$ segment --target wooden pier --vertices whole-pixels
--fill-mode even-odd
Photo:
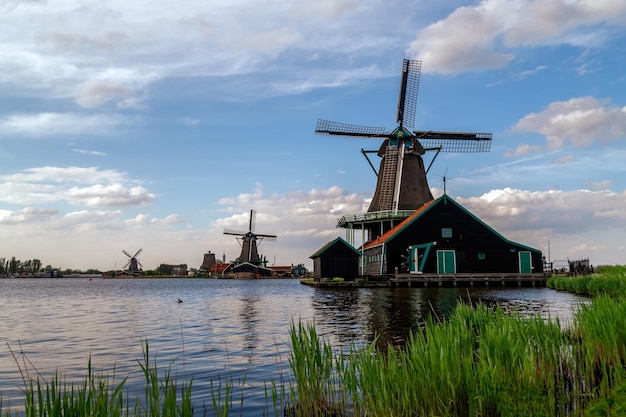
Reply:
[[[446,274],[405,274],[397,274],[389,279],[389,285],[393,287],[501,287],[545,287],[548,276],[543,273],[528,274],[506,273],[468,273]]]
[[[446,274],[417,274],[401,273],[391,277],[372,279],[357,279],[353,281],[341,281],[302,279],[302,284],[318,288],[372,287],[478,287],[491,287],[495,288],[510,287],[545,287],[550,274],[539,273],[529,274],[507,273],[468,273]]]

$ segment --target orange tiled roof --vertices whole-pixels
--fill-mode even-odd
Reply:
[[[393,228],[389,230],[377,238],[365,243],[362,248],[364,249],[370,248],[381,244],[385,242],[399,230],[419,216],[429,207],[437,200],[431,200],[419,208],[407,218]]]
[[[224,272],[230,265],[230,263],[220,263],[213,265],[209,270],[209,272],[213,272],[218,273]]]

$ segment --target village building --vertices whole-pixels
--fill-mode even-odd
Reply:
[[[495,273],[528,274],[543,272],[543,261],[541,251],[509,240],[493,229],[448,195],[443,196],[425,204],[402,222],[382,235],[364,244],[361,262],[362,275],[375,277],[394,275],[398,273],[420,273],[443,274],[474,273]]]
[[[352,281],[359,276],[359,264],[360,252],[342,238],[339,237],[329,242],[309,257],[313,260],[314,266],[314,279],[318,281],[323,278],[329,278],[340,277],[347,281]]]

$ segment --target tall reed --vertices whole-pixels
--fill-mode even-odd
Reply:
[[[460,304],[445,323],[427,322],[422,331],[412,334],[404,349],[378,349],[374,343],[364,349],[352,346],[347,356],[335,354],[328,343],[319,339],[313,326],[292,325],[293,356],[290,362],[295,376],[294,403],[291,416],[342,415],[369,416],[403,416],[407,415],[446,416],[579,416],[591,403],[610,397],[612,390],[626,383],[626,331],[621,328],[626,319],[626,304],[609,297],[600,297],[580,309],[570,327],[564,330],[556,320],[531,319],[478,305],[475,309]]]
[[[292,322],[290,330],[291,345],[291,353],[288,360],[296,383],[290,386],[290,397],[297,400],[287,408],[287,412],[301,416],[313,417],[335,415],[341,415],[345,412],[346,400],[338,375],[343,371],[341,357],[336,356],[330,344],[319,337],[313,324],[304,325],[300,320],[297,325]]]
[[[115,371],[112,380],[107,375],[95,372],[90,357],[88,361],[87,372],[81,383],[68,383],[57,372],[48,382],[33,368],[36,375],[31,376],[28,367],[32,365],[20,353],[20,358],[12,351],[13,356],[20,370],[24,384],[25,401],[23,415],[27,417],[66,417],[71,416],[84,417],[185,417],[194,415],[191,393],[192,383],[184,381],[179,386],[178,379],[171,374],[172,364],[167,367],[161,376],[156,361],[150,359],[148,341],[143,346],[143,362],[138,361],[145,378],[145,393],[143,403],[138,397],[131,401],[125,391],[126,378],[115,384]],[[213,404],[216,413],[224,409],[224,404]],[[3,414],[10,415],[10,409]],[[22,415],[16,411],[14,415]]]

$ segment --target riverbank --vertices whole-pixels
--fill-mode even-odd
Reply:
[[[615,266],[602,266],[597,268],[597,273],[590,275],[572,277],[564,276],[558,276],[552,277],[547,280],[547,286],[556,290],[567,291],[582,295],[592,296],[607,295],[614,297],[626,296],[626,265],[617,265]]]

